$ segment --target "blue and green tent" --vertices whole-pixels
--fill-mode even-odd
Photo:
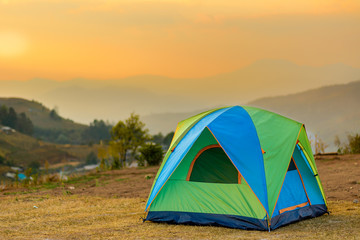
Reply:
[[[211,110],[194,116],[179,123],[169,149],[166,154],[154,181],[146,206],[146,215],[145,220],[170,223],[223,226],[242,229],[271,230],[300,220],[319,216],[327,212],[327,203],[319,177],[309,141],[303,124],[274,113],[253,107],[241,106],[233,106]]]

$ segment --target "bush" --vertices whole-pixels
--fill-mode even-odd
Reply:
[[[34,173],[37,173],[40,168],[41,165],[40,164],[38,161],[32,161],[28,166],[29,168],[33,170]]]
[[[50,118],[56,121],[62,120],[61,119],[61,118],[58,114],[56,109],[52,109],[54,110],[51,110],[49,114]]]
[[[142,160],[146,160],[147,163],[151,166],[159,165],[162,160],[163,156],[163,150],[161,145],[157,144],[146,144],[142,146],[140,150],[140,155],[138,159],[139,165],[143,164]]]
[[[5,164],[5,159],[6,161],[5,157],[4,157],[0,155],[0,165]]]
[[[93,152],[91,152],[87,155],[85,164],[87,165],[91,165],[96,164],[98,163],[98,159],[95,153]]]
[[[349,147],[350,153],[360,153],[360,135],[358,134],[354,134],[356,135],[348,135]]]
[[[338,147],[338,152],[344,154],[353,154],[360,153],[360,135],[358,134],[354,134],[356,135],[348,135],[348,144],[341,144],[341,143],[338,137],[336,135],[335,141],[335,145],[339,146]]]
[[[116,169],[120,169],[121,167],[120,161],[119,157],[113,157],[113,161],[111,167],[112,170]]]

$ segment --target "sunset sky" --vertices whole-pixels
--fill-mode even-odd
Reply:
[[[360,69],[360,1],[342,0],[314,0],[284,1],[254,0],[250,1],[232,0],[225,1],[152,0],[65,0],[0,0],[0,80],[29,80],[35,78],[43,78],[55,80],[68,80],[76,78],[103,80],[139,75],[158,75],[176,78],[200,78],[233,71],[262,59],[284,59],[300,65],[319,66],[330,64],[341,63]]]

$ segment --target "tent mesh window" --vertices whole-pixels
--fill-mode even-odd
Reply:
[[[193,161],[192,167],[190,167],[189,172],[189,176],[188,180],[196,182],[219,183],[236,184],[240,183],[241,177],[239,173],[235,167],[221,147],[214,147],[204,150],[200,150],[199,155]]]

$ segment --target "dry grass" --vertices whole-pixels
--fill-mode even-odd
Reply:
[[[329,204],[331,215],[326,215],[287,226],[271,232],[248,231],[218,227],[206,227],[162,224],[147,222],[143,224],[140,218],[143,214],[145,198],[112,198],[75,195],[66,195],[62,196],[45,195],[41,196],[20,195],[14,196],[2,196],[0,200],[0,239],[360,239],[360,204],[356,204],[346,201],[331,201]]]

